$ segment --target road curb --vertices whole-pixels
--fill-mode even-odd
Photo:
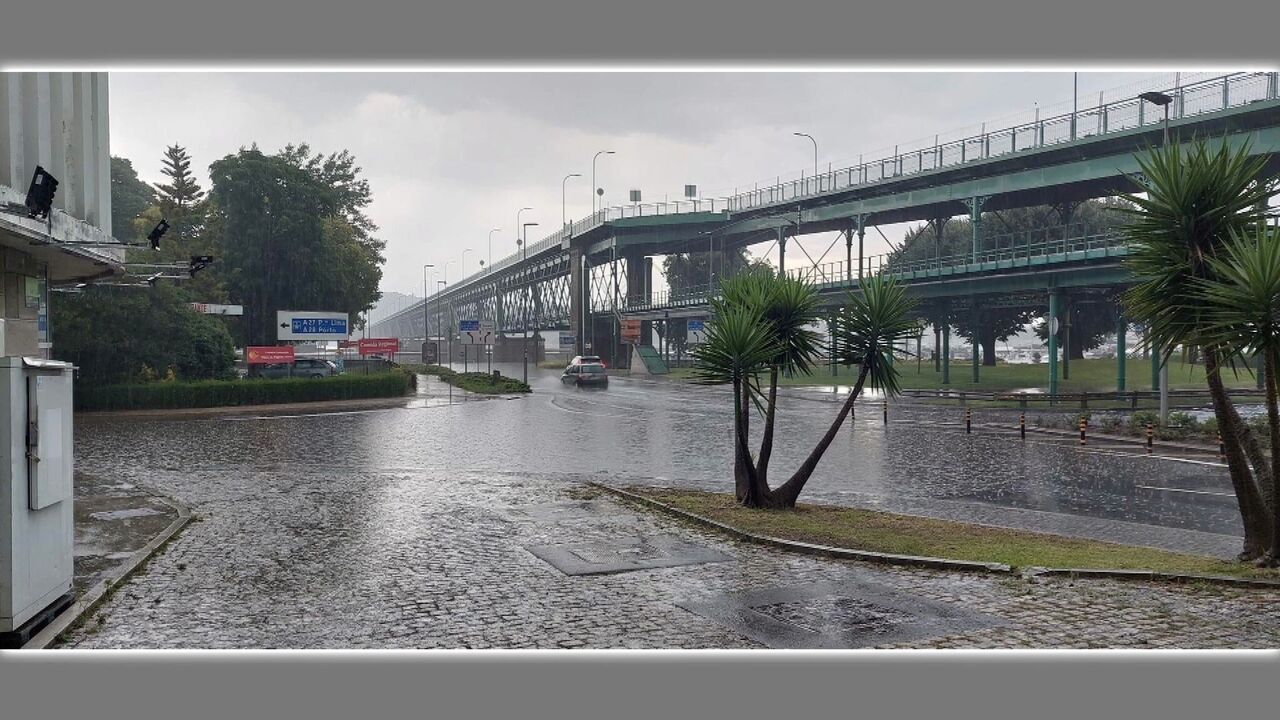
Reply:
[[[189,508],[173,499],[157,495],[152,495],[159,501],[175,509],[178,513],[178,517],[144,546],[133,554],[127,561],[94,586],[24,645],[22,649],[46,649],[64,632],[95,608],[107,595],[137,571],[191,521],[192,514]]]
[[[713,528],[747,541],[810,555],[857,560],[885,564],[913,566],[940,569],[1000,573],[1013,573],[1012,568],[1006,564],[956,560],[941,558],[862,551],[810,543],[806,543],[750,533],[729,525],[692,513],[674,507],[642,495],[593,481],[590,485],[625,498],[659,508],[664,511]]]
[[[988,563],[923,556],[914,556],[864,551],[793,541],[750,533],[740,529],[666,504],[643,495],[591,480],[589,485],[621,497],[645,504],[702,525],[711,527],[746,541],[804,554],[896,565],[1013,575],[1026,578],[1049,577],[1087,578],[1183,583],[1200,582],[1210,584],[1263,589],[1280,590],[1280,580],[1241,578],[1226,576],[1170,573],[1146,570],[1034,567],[1016,568],[1000,563]]]

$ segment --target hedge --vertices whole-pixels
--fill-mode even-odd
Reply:
[[[441,381],[470,392],[486,394],[531,393],[531,387],[518,379],[503,376],[495,376],[490,373],[475,372],[461,373],[439,365],[407,364],[402,366],[406,371],[437,376]]]
[[[192,408],[308,402],[404,396],[414,385],[417,378],[411,373],[393,369],[389,372],[368,375],[356,374],[317,378],[256,379],[163,382],[86,387],[76,386],[74,395],[75,409],[83,411]]]

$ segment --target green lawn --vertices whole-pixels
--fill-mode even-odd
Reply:
[[[1223,575],[1280,580],[1280,570],[1258,568],[1238,562],[1153,549],[859,509],[822,505],[798,504],[794,510],[756,510],[739,507],[731,494],[667,488],[629,487],[630,491],[652,498],[667,505],[755,534],[790,540],[867,551],[1008,564],[1014,568],[1039,567],[1150,570],[1169,573]]]
[[[934,371],[931,362],[923,361],[918,370],[915,360],[907,360],[900,363],[901,384],[904,389],[936,389],[1009,391],[1025,388],[1048,390],[1048,364],[1004,364],[979,368],[980,383],[972,383],[972,364],[953,361],[950,368],[951,385],[942,385],[942,373]],[[1071,360],[1069,379],[1059,379],[1059,393],[1102,392],[1116,389],[1117,360],[1113,359]],[[1203,365],[1183,365],[1176,356],[1169,365],[1169,384],[1172,389],[1205,389]],[[1151,364],[1149,360],[1131,359],[1126,362],[1126,390],[1151,390]],[[821,366],[809,376],[783,377],[780,385],[824,385],[834,383],[830,366]],[[1229,387],[1253,388],[1257,385],[1254,377],[1243,370],[1237,378],[1228,371],[1224,378]],[[856,377],[857,368],[838,367],[835,382],[849,385]],[[693,376],[690,368],[673,369],[669,377],[676,379],[687,379]]]

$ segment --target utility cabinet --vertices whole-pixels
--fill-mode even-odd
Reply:
[[[0,357],[0,490],[0,638],[11,637],[36,623],[47,621],[51,612],[65,606],[72,598],[74,528],[72,364],[30,357]]]

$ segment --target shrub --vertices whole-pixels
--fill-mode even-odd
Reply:
[[[1148,423],[1154,427],[1160,426],[1158,412],[1147,410],[1133,412],[1129,419],[1129,425],[1133,430],[1144,432]]]
[[[74,398],[76,410],[174,409],[321,401],[402,396],[412,387],[412,374],[397,370],[371,375],[342,375],[324,378],[289,378],[285,379],[180,381],[156,383],[76,387]]]

